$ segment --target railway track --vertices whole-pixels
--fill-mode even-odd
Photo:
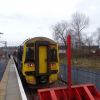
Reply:
[[[37,93],[37,90],[33,88],[31,88],[28,86],[24,86],[25,92],[28,99],[29,100],[39,100],[39,97]],[[62,86],[66,86],[66,82],[64,81],[58,80],[60,81],[55,82],[55,83],[48,86],[46,88],[58,87]]]
[[[29,89],[25,91],[26,93],[26,97],[27,95],[28,100],[40,100],[36,97],[38,97],[37,92],[36,90],[29,88],[27,88]]]
[[[6,68],[8,60],[6,59],[1,59],[0,62],[0,82],[2,78]]]

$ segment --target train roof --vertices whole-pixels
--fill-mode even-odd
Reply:
[[[22,45],[29,43],[31,43],[37,41],[48,41],[52,44],[57,44],[55,41],[49,38],[45,37],[33,37],[35,38],[28,39],[24,41]]]

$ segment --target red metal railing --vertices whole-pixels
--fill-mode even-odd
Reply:
[[[39,88],[38,93],[40,100],[100,100],[100,94],[97,90],[94,85],[90,84],[86,84],[80,85],[71,86],[72,83],[71,78],[71,37],[69,34],[67,37],[67,43],[68,49],[67,47],[66,53],[68,65],[68,74],[67,72],[68,76],[68,88],[67,86],[65,87],[49,88],[45,89],[40,89]]]

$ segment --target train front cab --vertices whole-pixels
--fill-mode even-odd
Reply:
[[[23,62],[23,68],[22,66],[23,75],[24,75],[27,82],[27,83],[35,85],[44,84],[52,83],[56,81],[57,81],[58,77],[57,73],[58,75],[59,64],[58,49],[58,45],[55,43],[53,43],[53,44],[48,41],[36,41],[32,43],[27,43],[24,47]],[[31,52],[31,53],[29,56],[29,52]]]

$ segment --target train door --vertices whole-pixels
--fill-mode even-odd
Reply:
[[[39,74],[43,74],[47,73],[47,46],[39,46]]]
[[[48,53],[49,51],[49,45],[48,41],[40,41],[42,42],[38,41],[37,41],[35,45],[35,57],[36,71],[36,75],[37,77],[43,75],[43,76],[47,76],[49,72],[49,66],[48,61],[49,57],[48,59],[49,55]]]

